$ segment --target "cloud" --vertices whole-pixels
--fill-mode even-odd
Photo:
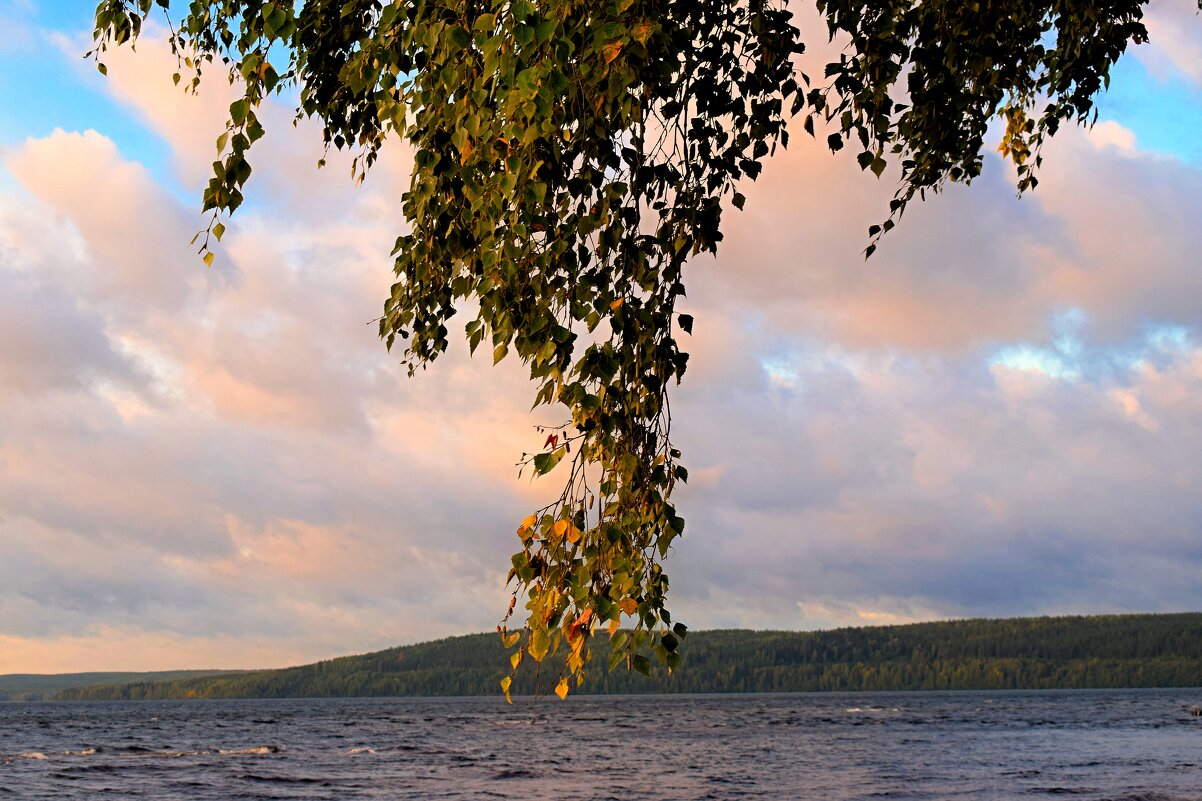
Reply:
[[[722,389],[691,387],[679,405],[680,442],[690,463],[721,470],[718,485],[681,496],[691,522],[673,564],[677,602],[731,625],[813,626],[813,604],[881,608],[880,598],[910,599],[894,609],[918,608],[935,617],[1197,607],[1200,504],[1190,489],[1202,479],[1194,453],[1199,437],[1202,349],[1193,341],[1170,356],[1159,352],[1108,373],[1067,380],[1001,366],[989,368],[972,358],[846,357],[803,349],[792,363],[797,389],[779,389],[749,368],[729,375]]]
[[[1112,120],[1100,122],[1085,132],[1089,139],[1098,148],[1110,147],[1127,156],[1132,156],[1137,154],[1136,138],[1133,132]]]
[[[1172,319],[1195,326],[1202,317],[1201,281],[1190,255],[1202,243],[1189,211],[1202,201],[1202,175],[1192,166],[1114,146],[1134,140],[1115,123],[1089,131],[1067,129],[1048,145],[1039,187],[1025,198],[1015,198],[1011,177],[998,157],[987,156],[984,175],[970,187],[956,186],[909,209],[899,228],[887,235],[871,260],[862,258],[867,226],[884,218],[893,186],[858,170],[853,160],[831,156],[806,138],[774,161],[762,180],[747,189],[747,213],[728,212],[728,235],[721,258],[692,265],[693,300],[705,308],[738,305],[759,320],[766,334],[803,335],[836,341],[853,348],[887,348],[955,352],[988,344],[1052,336],[1049,320],[1066,308],[1081,309],[1099,335],[1116,340],[1136,335],[1147,319]]]
[[[108,380],[124,384],[138,381],[137,369],[102,335],[103,323],[95,313],[79,307],[73,298],[56,293],[30,276],[18,273],[2,272],[0,276],[0,340],[7,344],[0,352],[0,389],[5,392],[38,393],[56,389],[78,388],[94,381]]]
[[[1145,21],[1153,47],[1140,48],[1136,51],[1154,70],[1163,73],[1170,69],[1180,71],[1196,84],[1202,84],[1202,44],[1199,44],[1198,34],[1202,29],[1202,24],[1196,4],[1160,2],[1150,5],[1145,13]]]
[[[85,264],[75,263],[73,295],[91,295],[104,302],[106,312],[118,319],[137,325],[150,314],[164,315],[180,311],[187,300],[226,277],[221,270],[204,273],[187,267],[194,261],[188,245],[193,229],[184,210],[156,183],[141,165],[121,158],[111,140],[95,131],[72,133],[57,130],[45,138],[28,140],[24,146],[9,153],[4,164],[30,195],[43,203],[44,212],[68,224],[84,251]]]
[[[137,665],[169,665],[182,664],[202,668],[221,668],[226,666],[253,668],[264,665],[293,665],[313,661],[315,652],[329,658],[346,654],[338,645],[331,643],[322,652],[312,637],[295,638],[282,646],[279,640],[267,642],[239,636],[195,636],[174,632],[147,632],[137,627],[101,625],[88,634],[50,639],[0,635],[0,648],[12,665],[26,665],[39,672],[52,673],[88,671],[127,670],[132,662]]]
[[[1202,276],[1192,258],[1201,243],[1190,212],[1201,201],[1197,169],[1140,151],[1132,134],[1113,123],[1088,131],[1064,131],[1049,147],[1039,189],[1019,201],[995,157],[973,188],[956,187],[912,210],[871,261],[862,260],[863,228],[886,208],[890,189],[810,146],[777,158],[748,194],[748,214],[729,217],[727,248],[717,261],[692,265],[690,311],[696,314],[693,368],[674,407],[686,463],[718,479],[682,496],[691,525],[674,559],[674,593],[682,611],[725,625],[794,627],[865,622],[849,610],[867,609],[906,618],[1190,608],[1198,607],[1199,506],[1186,488],[1201,479],[1190,454],[1198,444],[1197,373]]]
[[[213,268],[203,268],[187,244],[201,221],[190,199],[207,171],[227,95],[218,81],[197,101],[170,86],[170,56],[148,36],[136,54],[113,58],[108,85],[117,101],[172,145],[173,176],[154,175],[104,131],[58,132],[14,146],[3,157],[17,189],[0,203],[0,671],[274,665],[492,627],[505,606],[504,575],[516,521],[553,494],[552,482],[516,478],[517,455],[538,445],[531,423],[554,421],[554,412],[528,413],[531,392],[521,365],[469,359],[461,345],[410,381],[369,325],[391,282],[390,259],[409,162],[404,147],[394,148],[361,189],[351,188],[345,159],[317,172],[319,133],[273,104],[248,203],[232,221]],[[1193,256],[1202,244],[1190,211],[1202,205],[1197,168],[1145,153],[1130,130],[1110,122],[1088,131],[1064,130],[1049,147],[1038,191],[1017,200],[1007,168],[991,155],[980,180],[913,207],[871,260],[862,260],[866,226],[883,218],[893,188],[799,136],[748,190],[747,213],[730,213],[721,257],[689,265],[689,310],[696,315],[690,371],[674,399],[675,429],[693,480],[678,498],[689,527],[669,563],[676,615],[692,625],[803,628],[963,616],[1198,608],[1201,559],[1198,450],[1202,449],[1202,286]]]
[[[491,370],[456,348],[423,382],[408,382],[368,325],[389,282],[387,255],[394,232],[368,213],[312,225],[288,213],[246,213],[230,229],[215,268],[206,270],[188,249],[190,211],[98,132],[59,132],[9,151],[6,164],[26,194],[0,210],[0,286],[4,287],[1,364],[7,392],[0,398],[0,563],[0,634],[17,639],[0,669],[22,669],[9,654],[43,654],[49,660],[115,626],[130,643],[180,637],[192,643],[180,653],[210,653],[204,642],[262,641],[246,652],[263,664],[475,630],[492,625],[504,610],[503,579],[513,528],[535,491],[516,479],[513,463],[529,427],[527,392],[519,369]],[[387,203],[368,196],[360,202],[384,215]],[[311,179],[316,187],[346,178],[327,173]],[[230,653],[225,663],[250,664],[244,653]],[[147,664],[145,653],[131,653],[126,664]]]
[[[103,87],[149,129],[169,143],[177,175],[190,190],[198,191],[207,181],[212,162],[216,157],[216,139],[224,131],[230,104],[237,99],[237,89],[228,82],[218,66],[211,67],[197,92],[185,91],[186,81],[177,86],[172,78],[175,73],[191,76],[167,47],[168,31],[153,20],[144,27],[136,48],[121,47],[108,50],[103,57],[107,72]],[[93,67],[90,61],[81,61],[79,55],[90,50],[91,35],[81,32],[72,36],[55,31],[48,37],[64,58],[75,67],[81,79],[92,76]]]
[[[249,159],[256,171],[247,200],[251,205],[269,204],[274,216],[297,223],[330,222],[330,209],[339,209],[342,221],[385,216],[394,221],[399,217],[400,194],[407,182],[412,158],[406,142],[392,141],[370,173],[367,184],[378,191],[360,192],[350,180],[351,157],[346,152],[324,150],[319,122],[297,116],[294,101],[286,94],[261,105],[257,112],[268,134],[249,151]],[[166,44],[168,32],[154,21],[144,27],[137,49],[117,48],[105,55],[108,74],[105,86],[113,98],[169,144],[177,177],[196,198],[210,177],[218,136],[224,131],[231,103],[240,97],[239,86],[230,84],[219,67],[210,67],[195,94],[172,81],[173,72],[188,76]],[[63,56],[74,59],[88,47],[89,37],[58,37],[56,41]],[[318,172],[317,163],[324,158],[329,164]]]

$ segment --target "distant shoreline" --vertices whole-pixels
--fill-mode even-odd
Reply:
[[[1092,694],[1182,692],[1198,692],[1198,703],[1202,705],[1202,683],[1195,685],[1168,687],[1111,687],[891,690],[733,691],[699,692],[660,692],[656,691],[621,693],[576,692],[569,697],[575,700],[589,700],[635,698],[694,699],[808,696],[837,697],[878,697],[915,695],[932,696],[946,695],[953,696],[977,694],[995,696],[1033,694]],[[182,703],[288,701],[315,701],[348,702],[378,700],[449,701],[460,699],[496,700],[505,704],[503,695],[499,692],[467,695],[292,696],[283,697],[157,698],[140,698],[72,699],[58,698],[31,700],[0,700],[0,705],[15,706],[26,704],[132,704],[163,702]],[[512,695],[514,702],[547,700],[559,703],[550,692],[539,695]]]
[[[968,620],[810,632],[704,631],[690,633],[682,646],[683,664],[673,675],[644,676],[621,669],[606,673],[608,639],[601,635],[593,641],[594,658],[579,694],[731,694],[770,693],[1184,688],[1202,687],[1202,613],[1176,613]],[[498,636],[491,633],[456,637],[283,669],[217,673],[169,678],[158,674],[134,674],[123,680],[78,683],[55,686],[56,676],[38,676],[40,697],[13,697],[14,677],[0,676],[0,696],[16,700],[170,700],[196,698],[462,697],[495,695],[508,660]],[[529,670],[515,677],[514,694],[537,694],[546,690]]]

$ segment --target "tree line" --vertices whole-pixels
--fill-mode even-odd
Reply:
[[[648,676],[620,667],[609,672],[608,637],[591,637],[595,657],[586,665],[584,682],[574,693],[679,693],[1046,689],[1202,686],[1202,614],[1186,613],[953,621],[808,632],[725,630],[692,632],[681,646],[681,663],[670,675],[662,667]],[[479,633],[288,668],[166,681],[138,682],[65,689],[56,696],[60,700],[490,695],[498,692],[499,681],[506,675],[506,649],[498,635]],[[546,694],[560,678],[528,663],[515,673],[511,693]]]

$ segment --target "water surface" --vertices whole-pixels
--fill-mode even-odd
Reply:
[[[499,698],[278,700],[0,704],[0,799],[153,799],[157,801],[259,799],[623,799],[928,799],[1045,799],[1069,797],[1086,801],[1202,801],[1202,719],[1189,716],[1190,707],[1202,705],[1202,690],[1089,691],[574,697],[567,701],[518,699],[510,708]]]

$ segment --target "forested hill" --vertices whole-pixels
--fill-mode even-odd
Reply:
[[[158,682],[234,673],[239,671],[205,670],[180,670],[152,672],[93,672],[62,674],[0,674],[0,701],[36,701],[54,698],[61,690],[104,684],[122,684],[134,682]]]
[[[595,656],[581,693],[996,689],[1201,686],[1202,682],[1202,613],[1110,616],[969,620],[803,633],[735,630],[691,632],[683,644],[683,665],[671,676],[646,677],[620,668],[607,674],[606,637],[596,637]],[[496,693],[508,659],[498,635],[494,633],[451,638],[284,669],[152,683],[147,682],[65,690],[57,697],[66,700],[269,697],[472,695]],[[533,671],[523,670],[514,684],[514,692],[529,693],[536,687]],[[539,686],[543,692],[555,682],[544,676]]]

